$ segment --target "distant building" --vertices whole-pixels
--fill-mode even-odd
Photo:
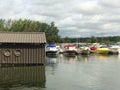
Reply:
[[[0,64],[44,64],[45,62],[45,46],[46,40],[45,33],[43,32],[0,32]]]

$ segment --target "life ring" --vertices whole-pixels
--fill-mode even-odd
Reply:
[[[15,56],[17,56],[17,57],[21,55],[21,50],[17,49],[14,51]]]
[[[5,49],[4,52],[4,56],[9,57],[11,55],[11,51],[9,49]]]

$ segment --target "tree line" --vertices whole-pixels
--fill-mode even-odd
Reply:
[[[66,42],[73,43],[100,43],[109,44],[113,44],[117,42],[120,42],[120,36],[113,36],[103,37],[99,37],[91,36],[91,37],[77,38],[70,38],[68,37],[64,38],[65,43]]]
[[[12,19],[7,20],[3,19],[0,19],[0,31],[15,32],[45,32],[47,41],[47,43],[75,43],[80,42],[87,43],[85,42],[92,43],[98,42],[103,43],[112,43],[119,42],[120,40],[120,36],[99,37],[94,37],[94,36],[82,38],[74,38],[66,37],[62,38],[59,34],[59,29],[56,27],[54,22],[51,22],[50,24],[38,21],[35,21],[27,19],[11,20]]]
[[[54,22],[52,22],[49,24],[37,21],[30,20],[26,19],[22,20],[22,19],[17,20],[13,20],[9,19],[9,20],[0,19],[0,31],[3,32],[7,31],[8,32],[45,32],[47,41],[49,43],[54,43],[59,41],[60,40],[60,36],[58,34],[59,31],[57,27],[55,26]]]

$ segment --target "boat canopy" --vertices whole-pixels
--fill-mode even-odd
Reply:
[[[55,48],[56,46],[52,44],[45,46],[48,48]]]
[[[76,47],[73,45],[69,44],[64,46],[65,48],[70,47]]]

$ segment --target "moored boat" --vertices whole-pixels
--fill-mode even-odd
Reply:
[[[118,45],[111,45],[109,49],[110,49],[109,55],[110,54],[120,54],[120,46]]]
[[[98,47],[96,51],[98,54],[108,54],[109,52],[110,51],[108,46],[104,45],[99,47]]]
[[[52,44],[53,45],[47,45],[46,48],[46,55],[57,55],[59,52],[59,48],[58,50],[57,46]]]
[[[73,55],[76,55],[77,54],[77,50],[75,46],[73,45],[65,45],[63,50],[63,54],[66,55],[71,55],[69,56]]]

